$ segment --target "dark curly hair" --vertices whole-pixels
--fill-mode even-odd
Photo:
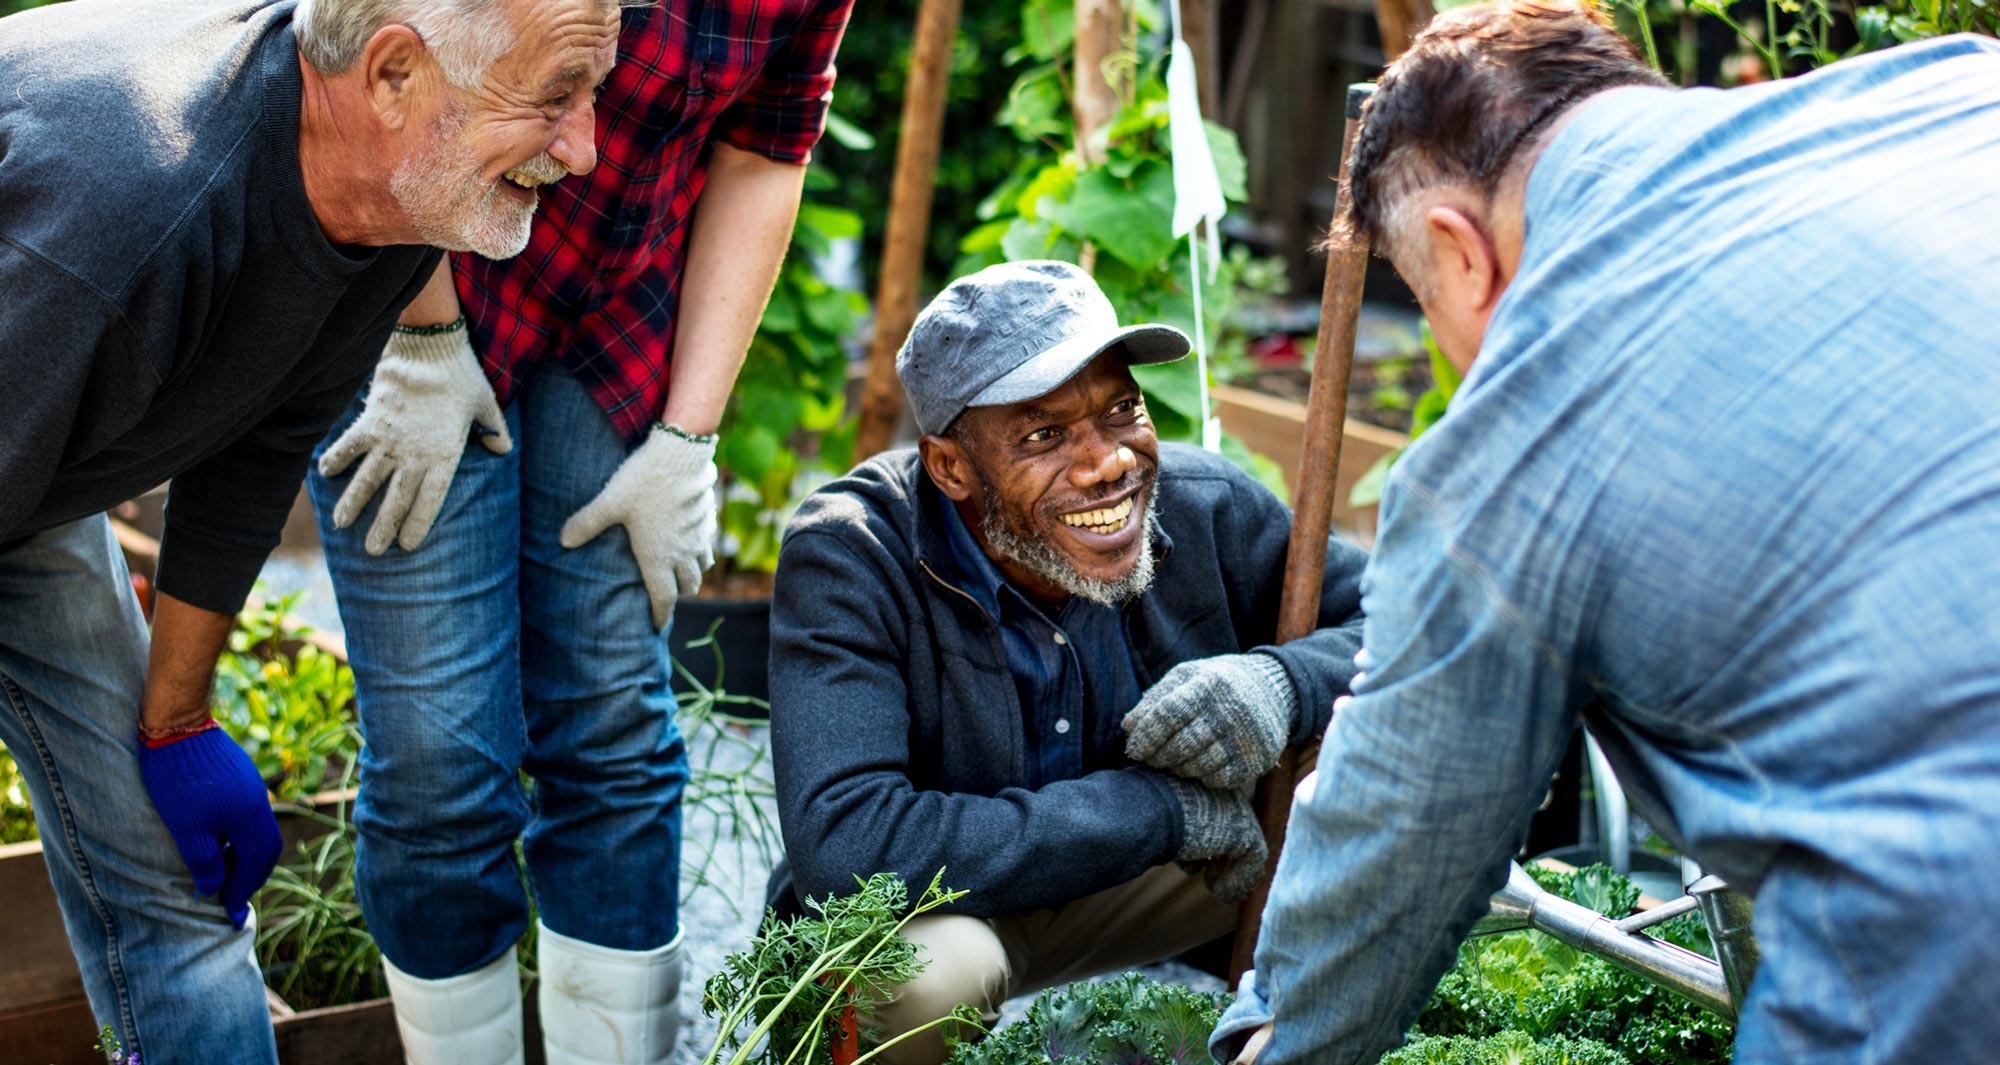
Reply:
[[[1391,223],[1396,204],[1409,194],[1428,188],[1453,185],[1472,188],[1490,200],[1518,152],[1570,106],[1595,93],[1619,86],[1668,84],[1593,5],[1559,0],[1492,0],[1439,14],[1414,40],[1407,52],[1386,70],[1368,103],[1346,177],[1352,211],[1349,222],[1385,253],[1399,236]]]

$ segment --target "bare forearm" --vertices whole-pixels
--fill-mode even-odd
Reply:
[[[162,592],[156,594],[154,622],[142,709],[142,726],[149,729],[170,729],[199,723],[208,717],[214,669],[218,656],[225,647],[235,616],[201,609]]]
[[[683,283],[668,395],[660,420],[695,433],[712,433],[718,426],[729,395],[770,294],[789,243],[806,167],[773,161],[718,142],[694,216]]]
[[[441,325],[456,321],[462,310],[454,287],[450,255],[440,258],[436,269],[424,287],[399,316],[399,324],[407,326]]]

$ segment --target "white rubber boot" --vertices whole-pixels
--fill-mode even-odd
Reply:
[[[523,1065],[525,1058],[521,994],[514,950],[509,949],[479,970],[441,979],[424,979],[411,976],[384,959],[384,966],[408,1065]]]
[[[564,936],[538,923],[538,999],[547,1065],[662,1065],[671,1059],[681,1022],[678,1000],[682,969],[682,932],[664,946],[648,951],[616,950]]]

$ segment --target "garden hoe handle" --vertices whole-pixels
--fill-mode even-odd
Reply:
[[[1338,188],[1332,231],[1326,247],[1327,262],[1294,509],[1276,637],[1280,644],[1316,631],[1335,486],[1363,286],[1369,255],[1367,240],[1342,223],[1349,206],[1345,184]],[[1242,904],[1231,952],[1230,982],[1233,987],[1253,962],[1262,913],[1283,842],[1297,774],[1298,751],[1286,750],[1275,767],[1258,784],[1255,804],[1269,852],[1265,873]],[[1341,168],[1344,176],[1361,124],[1361,109],[1374,86],[1357,83],[1348,88]]]

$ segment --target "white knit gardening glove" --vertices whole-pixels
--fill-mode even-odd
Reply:
[[[1282,665],[1270,655],[1252,652],[1189,660],[1173,666],[1123,719],[1129,758],[1222,790],[1249,786],[1278,762],[1297,718],[1298,702]]]
[[[373,377],[362,415],[322,454],[318,471],[327,478],[340,475],[357,457],[366,456],[334,507],[333,522],[338,529],[351,526],[386,480],[388,486],[363,545],[369,554],[381,555],[392,542],[411,552],[427,537],[448,493],[474,422],[490,431],[480,442],[494,454],[505,454],[514,446],[493,390],[479,364],[462,319],[449,328],[394,332]]]
[[[654,628],[665,628],[679,596],[698,591],[701,575],[713,562],[717,526],[715,436],[695,437],[671,427],[656,425],[646,442],[628,456],[598,495],[568,519],[559,533],[564,548],[581,547],[612,525],[625,525],[651,604]]]

